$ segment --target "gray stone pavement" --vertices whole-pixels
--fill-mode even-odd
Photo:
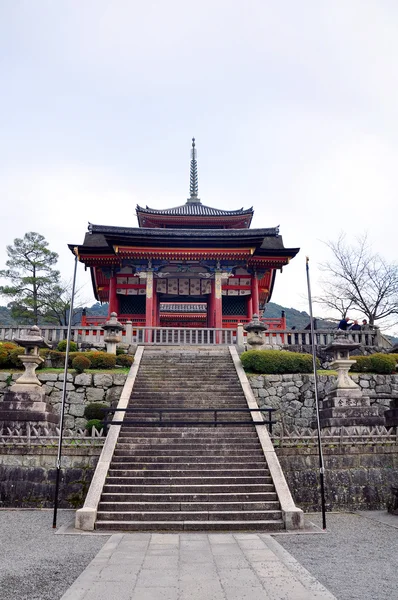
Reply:
[[[62,600],[177,600],[337,600],[270,535],[253,533],[225,534],[186,533],[178,534],[145,533],[127,534],[113,534],[88,566],[63,596]]]

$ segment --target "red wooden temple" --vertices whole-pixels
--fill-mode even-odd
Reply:
[[[298,253],[298,248],[285,248],[278,228],[250,229],[254,208],[227,211],[206,206],[198,198],[197,158],[195,144],[193,139],[190,170],[190,196],[185,204],[174,208],[158,210],[153,208],[137,206],[138,227],[120,227],[90,224],[83,245],[68,245],[72,251],[77,247],[80,262],[90,269],[95,298],[101,302],[109,302],[109,313],[116,312],[121,323],[131,320],[134,326],[160,327],[227,328],[236,327],[237,323],[250,321],[255,313],[261,315],[272,294],[276,273]],[[286,322],[282,319],[264,319],[272,329],[286,329]],[[83,317],[82,325],[95,325],[104,322],[101,317]]]

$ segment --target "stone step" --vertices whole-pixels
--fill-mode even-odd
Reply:
[[[144,454],[134,455],[124,452],[116,451],[112,459],[112,464],[115,463],[127,461],[136,461],[136,464],[157,463],[160,465],[167,464],[178,464],[182,466],[187,463],[195,464],[198,463],[203,464],[204,460],[204,456],[192,455],[184,455],[182,456],[178,454],[166,456],[161,456],[155,453],[149,456]],[[206,464],[232,464],[236,463],[243,464],[245,463],[250,464],[253,460],[258,461],[263,460],[265,461],[263,453],[256,453],[254,456],[251,452],[244,455],[237,454],[233,456],[229,455],[227,456],[221,455],[217,456],[213,455],[206,455],[205,460]]]
[[[212,463],[208,462],[180,462],[177,467],[175,463],[160,463],[142,462],[141,457],[134,460],[134,457],[126,457],[126,459],[120,460],[112,460],[111,465],[111,469],[133,469],[131,470],[144,469],[147,471],[175,471],[177,468],[181,471],[198,471],[202,472],[207,471],[230,470],[240,470],[244,472],[261,469],[263,472],[268,469],[266,462],[260,459],[255,462],[244,462],[234,461],[216,462]]]
[[[241,510],[235,511],[167,511],[160,510],[156,511],[134,511],[119,512],[113,511],[104,511],[100,510],[98,513],[98,520],[103,521],[184,521],[184,520],[217,521],[225,520],[230,521],[277,520],[281,519],[281,510],[271,511],[245,511]]]
[[[227,494],[263,492],[273,492],[274,488],[273,484],[267,483],[259,483],[255,484],[241,483],[230,484],[224,483],[215,483],[189,484],[178,485],[174,483],[156,484],[151,484],[139,482],[135,485],[131,485],[118,483],[110,483],[106,482],[103,491],[110,494],[123,494],[135,492],[156,494],[157,493],[202,494],[206,493],[217,494]]]
[[[129,448],[142,450],[149,449],[154,450],[158,449],[162,452],[167,449],[168,450],[176,449],[187,450],[192,449],[192,443],[185,439],[168,441],[163,439],[146,439],[146,443],[139,442],[132,437],[121,437],[118,441],[118,446],[126,447],[126,443]],[[254,439],[249,440],[239,439],[230,441],[221,437],[219,440],[208,439],[204,440],[199,439],[195,440],[195,447],[202,450],[209,449],[217,449],[221,451],[225,449],[241,448],[246,450],[255,449],[261,449],[261,445],[259,441]]]
[[[231,468],[217,469],[153,469],[139,468],[137,464],[135,468],[131,469],[123,465],[119,467],[112,465],[107,474],[109,478],[124,478],[128,477],[149,479],[150,478],[172,479],[177,482],[181,478],[190,478],[201,479],[209,477],[214,478],[235,478],[241,476],[242,472],[241,468],[235,469]],[[263,467],[259,469],[245,469],[245,477],[269,478],[270,474],[268,470]]]
[[[155,427],[148,431],[143,429],[136,431],[132,431],[129,426],[123,426],[119,434],[119,438],[128,437],[135,440],[138,443],[147,443],[147,440],[157,442],[158,440],[173,441],[189,441],[193,440],[197,441],[208,440],[213,441],[224,440],[233,443],[240,440],[247,441],[253,441],[258,439],[257,433],[253,427],[252,431],[240,433],[243,426],[240,428],[235,427],[233,432],[225,432],[224,427],[220,428],[211,427],[204,428],[200,431],[187,431],[183,428],[173,428],[172,432],[169,428],[161,428],[165,430],[155,431]]]
[[[97,520],[95,527],[98,530],[107,530],[111,531],[115,530],[126,531],[203,531],[221,531],[225,532],[236,531],[279,531],[283,529],[284,525],[282,520],[244,521],[240,520],[232,521],[159,521],[103,521]]]
[[[161,426],[157,427],[152,426],[147,428],[130,425],[124,424],[121,431],[127,431],[139,435],[149,435],[151,436],[157,433],[164,435],[170,435],[174,437],[195,436],[232,435],[232,437],[240,435],[244,436],[249,435],[255,435],[257,438],[257,433],[253,425],[241,426],[238,428],[234,426],[225,426],[214,428],[213,426],[201,427],[195,427],[191,426],[184,428],[178,428]]]
[[[226,476],[219,475],[213,476],[202,475],[197,477],[189,476],[168,477],[160,473],[158,476],[129,476],[128,474],[124,476],[119,475],[115,476],[108,475],[106,481],[106,485],[120,485],[124,486],[147,485],[159,486],[169,484],[176,486],[207,485],[224,485],[247,484],[248,486],[258,484],[271,484],[273,479],[268,475],[260,475],[246,476],[242,475]]]
[[[139,502],[150,503],[186,503],[192,504],[199,503],[214,504],[221,503],[223,504],[231,502],[240,504],[245,503],[278,502],[276,491],[249,492],[243,491],[235,493],[182,493],[178,492],[170,493],[145,493],[131,492],[116,494],[109,492],[104,492],[101,497],[101,502],[108,503],[135,503]]]
[[[238,391],[232,392],[228,392],[227,397],[224,392],[219,394],[212,393],[213,388],[203,391],[197,388],[194,394],[190,393],[188,398],[187,398],[188,394],[185,389],[177,390],[179,389],[168,390],[164,391],[160,389],[144,390],[134,389],[131,395],[131,398],[142,397],[151,397],[168,398],[179,397],[183,399],[189,399],[191,402],[194,397],[201,398],[209,398],[211,401],[216,396],[220,396],[221,399],[226,396],[226,400],[232,398],[242,400],[243,396],[243,392]],[[217,390],[213,391],[217,393]]]
[[[190,443],[187,438],[176,439],[178,438],[171,439],[142,438],[138,440],[133,436],[121,436],[119,439],[118,444],[126,443],[138,449],[143,449],[147,448],[154,449],[159,448],[159,450],[175,448],[187,449],[192,447],[192,440]],[[232,440],[221,438],[218,440],[212,440],[211,438],[203,439],[198,438],[194,441],[196,446],[202,448],[216,448],[221,449],[230,447],[253,448],[261,448],[261,445],[258,440],[252,439],[246,440],[239,438]]]
[[[219,502],[153,502],[138,501],[140,502],[101,501],[99,505],[99,511],[108,512],[129,512],[168,511],[187,511],[218,511],[226,512],[230,511],[234,512],[241,511],[280,511],[280,506],[278,501],[261,501],[235,502],[231,501]]]
[[[159,450],[153,450],[129,448],[130,444],[122,444],[118,443],[115,452],[115,456],[128,456],[130,455],[146,457],[151,456],[158,456],[159,458],[166,457],[184,457],[188,462],[188,457],[202,457],[202,462],[204,457],[215,457],[219,458],[224,456],[233,457],[239,457],[248,456],[253,458],[253,454],[254,450],[258,450],[256,453],[257,456],[262,453],[260,449],[246,450],[241,450],[234,448],[223,449],[225,450],[221,453],[217,453],[214,449],[196,451],[192,449],[182,450],[168,450],[166,449],[162,450],[162,456],[159,456]]]

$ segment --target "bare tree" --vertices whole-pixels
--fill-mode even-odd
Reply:
[[[326,244],[333,254],[331,260],[321,264],[321,270],[325,273],[325,277],[321,284],[323,291],[322,295],[316,299],[320,303],[330,308],[337,310],[341,316],[345,317],[350,309],[356,309],[366,316],[370,325],[374,325],[376,321],[385,320],[398,315],[398,264],[388,262],[378,254],[373,253],[366,234],[356,239],[356,243],[351,245],[346,242],[345,234],[341,234],[336,242],[329,241]]]
[[[43,303],[46,309],[45,316],[45,320],[55,322],[62,326],[67,326],[69,321],[69,316],[72,291],[72,282],[61,281],[55,286],[48,290],[48,293],[44,299]],[[87,304],[87,300],[81,297],[81,288],[75,289],[74,306],[72,313],[72,320],[71,325],[77,325],[80,321],[83,307]]]

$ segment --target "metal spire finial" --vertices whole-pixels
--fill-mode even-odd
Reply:
[[[198,197],[198,178],[197,157],[197,153],[195,145],[195,138],[192,138],[191,160],[190,163],[190,198],[188,198],[187,203],[191,202],[200,203],[200,199]]]

